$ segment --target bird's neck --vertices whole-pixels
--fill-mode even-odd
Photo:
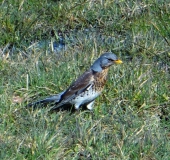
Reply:
[[[98,82],[96,83],[98,83],[102,86],[104,87],[105,84],[107,79],[108,72],[108,68],[104,69],[100,72],[93,73],[96,75],[94,76],[95,78]]]
[[[105,70],[104,68],[100,74],[101,78],[101,79],[106,80],[107,79],[108,71],[109,69],[107,67]]]

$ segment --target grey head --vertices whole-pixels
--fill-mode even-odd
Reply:
[[[92,70],[96,72],[100,72],[104,69],[109,67],[114,64],[118,64],[122,63],[122,61],[118,59],[116,55],[111,52],[107,52],[103,54],[102,54],[93,64],[91,67]]]

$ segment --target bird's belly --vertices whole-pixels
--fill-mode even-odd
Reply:
[[[90,89],[91,90],[88,90],[80,94],[73,99],[72,99],[70,103],[75,105],[76,110],[77,109],[82,105],[88,103],[89,103],[94,100],[94,99],[100,95],[100,92],[95,92]]]

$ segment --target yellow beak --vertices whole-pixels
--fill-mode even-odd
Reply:
[[[119,64],[124,63],[122,61],[118,59],[118,60],[113,61],[117,64]]]

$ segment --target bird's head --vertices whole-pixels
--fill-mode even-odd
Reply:
[[[122,61],[118,59],[116,55],[111,52],[107,52],[103,54],[102,54],[93,64],[91,67],[92,70],[96,72],[100,72],[104,69],[109,67],[114,64],[119,64],[123,63]]]

